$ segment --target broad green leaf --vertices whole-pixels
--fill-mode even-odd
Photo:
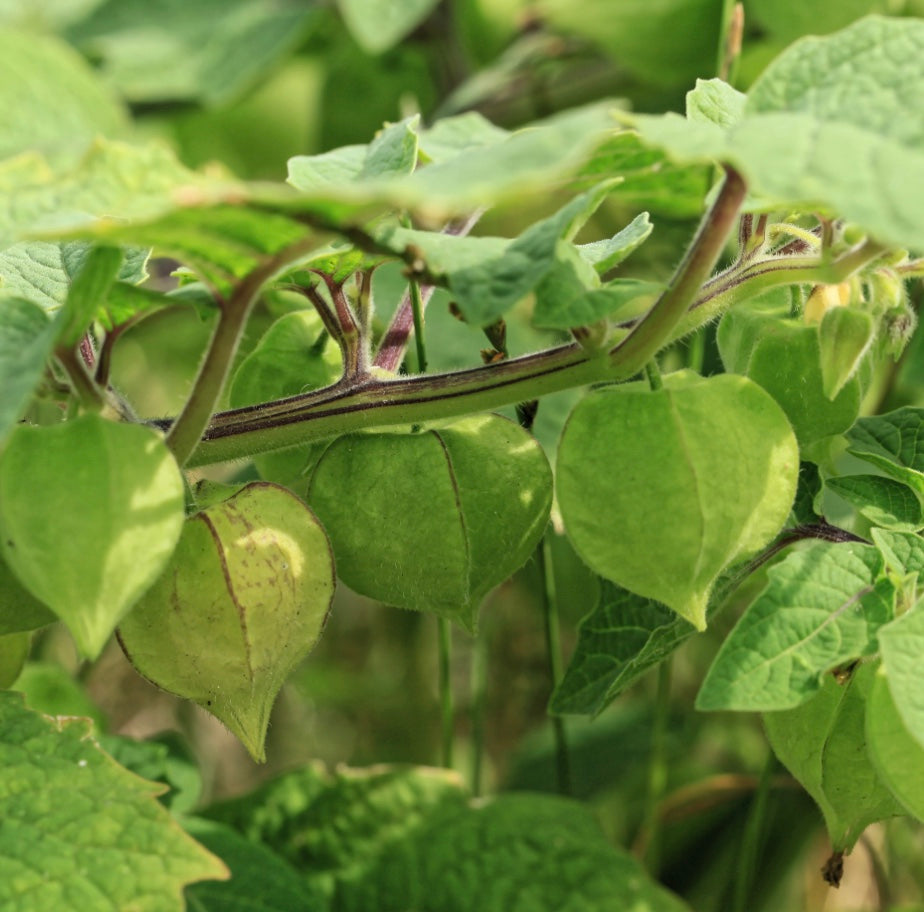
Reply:
[[[790,521],[785,525],[792,526],[817,523],[821,517],[819,502],[822,492],[823,484],[819,468],[815,463],[804,461],[800,463],[799,476],[799,481]]]
[[[849,452],[870,463],[891,477],[907,485],[920,494],[924,496],[924,409],[908,406],[882,415],[860,418],[847,433]]]
[[[463,807],[467,798],[460,779],[453,771],[423,767],[379,765],[368,769],[339,768],[331,775],[319,763],[288,773],[244,796],[206,808],[205,816],[232,826],[251,840],[264,843],[298,870],[310,887],[331,899],[342,894],[346,884],[362,884],[378,866],[380,856],[390,850],[400,851],[432,816],[442,809]]]
[[[165,731],[141,741],[123,736],[101,734],[96,737],[103,749],[121,765],[145,779],[162,783],[169,790],[158,796],[159,801],[175,815],[190,813],[200,801],[203,785],[202,776],[194,756],[181,735],[175,731]]]
[[[876,324],[871,314],[847,307],[835,307],[828,310],[823,316],[819,330],[820,361],[823,390],[828,399],[834,399],[857,372],[875,337]]]
[[[608,912],[617,908],[644,912],[682,912],[689,908],[679,899],[648,878],[639,862],[626,852],[612,847],[589,808],[575,801],[551,795],[522,793],[502,795],[470,807],[448,808],[428,819],[406,846],[394,846],[382,856],[376,873],[348,895],[356,912],[402,912],[408,908],[426,912],[552,912]]]
[[[887,477],[871,475],[851,475],[828,478],[825,482],[826,487],[853,505],[861,515],[877,526],[891,530],[913,532],[924,527],[924,506],[915,491],[903,483]]]
[[[95,731],[105,730],[106,720],[96,704],[87,693],[85,689],[60,663],[44,661],[28,661],[13,686],[15,690],[24,695],[27,706],[31,709],[49,716],[83,717],[92,721]]]
[[[419,123],[419,115],[415,115],[395,124],[387,125],[369,145],[360,170],[356,177],[360,180],[373,180],[378,178],[409,174],[413,171],[417,160],[418,142],[417,131]]]
[[[177,542],[183,522],[183,478],[159,434],[144,426],[115,424],[92,414],[59,425],[44,427],[19,426],[10,437],[0,463],[0,551],[20,581],[68,626],[83,656],[96,657],[122,617],[162,571]]]
[[[878,529],[872,529],[872,536],[875,544],[882,554],[889,569],[899,575],[917,573],[924,577],[924,539],[917,535]]]
[[[924,21],[870,16],[831,36],[798,40],[767,67],[750,89],[741,119],[727,127],[703,120],[686,120],[674,114],[633,116],[632,120],[646,141],[664,149],[679,162],[724,161],[740,169],[752,191],[780,206],[819,208],[863,227],[883,243],[919,248],[924,246],[924,187],[918,178],[924,163],[924,118],[908,112],[924,111]]]
[[[875,665],[867,664],[858,666],[845,684],[838,683],[832,675],[827,677],[821,690],[810,701],[795,709],[764,714],[764,724],[774,752],[817,803],[822,811],[834,851],[849,852],[868,824],[905,812],[880,778],[867,755],[865,718],[869,691],[875,676]]]
[[[119,234],[128,221],[150,220],[184,207],[201,207],[210,202],[241,197],[241,184],[224,178],[206,177],[186,169],[166,147],[159,144],[137,145],[97,140],[81,159],[65,170],[53,174],[39,159],[22,157],[0,165],[0,247],[7,247],[21,240],[24,235],[52,234],[58,237],[93,228],[102,236],[110,231],[115,241],[132,242]]]
[[[49,313],[55,313],[61,308],[67,298],[73,278],[81,269],[93,246],[83,242],[52,243],[40,241],[26,241],[0,251],[0,286],[38,304]],[[120,283],[131,283],[130,288],[148,277],[145,266],[149,251],[131,248],[125,251],[125,259],[118,273]]]
[[[879,637],[883,668],[887,677],[890,691],[896,707],[909,733],[920,745],[924,746],[924,689],[921,685],[922,658],[924,654],[924,602],[919,601],[913,608],[880,630]]]
[[[78,343],[99,310],[103,307],[110,288],[122,266],[123,256],[120,248],[101,246],[94,248],[88,253],[68,290],[64,311],[58,322],[57,344],[63,347],[72,347]]]
[[[47,607],[22,586],[0,555],[0,635],[33,630],[52,623],[58,619]]]
[[[728,370],[744,374],[759,384],[778,402],[792,425],[801,447],[846,430],[853,424],[859,412],[862,393],[860,379],[855,376],[846,382],[833,401],[825,394],[818,327],[778,316],[776,298],[765,307],[750,308],[746,305],[729,311],[720,322],[717,339],[723,362]]]
[[[245,838],[228,826],[200,818],[185,818],[182,827],[201,844],[225,863],[230,870],[230,880],[222,882],[212,881],[190,885],[185,892],[188,912],[329,912],[330,906],[322,893],[310,886],[297,870],[268,848]]]
[[[570,298],[558,282],[547,280],[559,278],[554,273],[542,282],[536,290],[536,302],[533,318],[534,325],[541,328],[554,329],[567,329],[578,326],[586,326],[607,317],[615,321],[622,321],[636,318],[648,310],[665,286],[656,283],[631,279],[615,279],[604,287],[578,290],[573,285]]]
[[[0,634],[0,691],[11,687],[19,676],[28,656],[31,643],[31,633],[26,632],[6,633]]]
[[[587,0],[579,4],[563,0],[543,0],[539,7],[544,20],[559,30],[577,34],[606,49],[618,63],[646,81],[661,85],[685,87],[705,72],[714,72],[716,51],[721,27],[722,3],[717,0],[622,0],[617,4],[604,0]]]
[[[547,527],[552,494],[551,470],[536,440],[509,420],[487,413],[420,433],[352,434],[333,441],[316,464],[309,480],[308,500],[331,537],[339,578],[356,591],[390,605],[438,614],[457,621],[470,632],[476,626],[478,609],[484,596],[526,562]],[[401,530],[401,534],[381,535],[381,529]]]
[[[648,212],[642,212],[625,227],[610,238],[581,245],[577,248],[582,257],[594,266],[597,272],[602,275],[616,267],[646,241],[654,227],[650,221]]]
[[[56,165],[70,165],[83,154],[97,135],[115,137],[125,133],[127,124],[123,110],[111,92],[100,82],[87,63],[70,47],[53,36],[0,27],[0,108],[4,113],[0,134],[0,160],[28,151],[39,153]]]
[[[886,676],[880,668],[872,686],[866,716],[866,737],[869,756],[880,777],[907,811],[919,820],[924,822],[924,746],[910,735],[900,715],[890,692]]]
[[[107,0],[68,30],[68,39],[93,58],[101,61],[103,73],[132,102],[201,101],[211,105],[225,103],[251,86],[296,47],[319,17],[319,10],[312,4],[265,3],[260,0],[201,0],[191,5],[180,0]]]
[[[427,162],[436,162],[443,161],[467,154],[474,148],[495,145],[505,140],[510,136],[510,132],[493,124],[477,111],[469,111],[462,114],[437,120],[433,125],[420,131],[419,140],[421,158]]]
[[[466,320],[475,325],[488,325],[503,314],[534,288],[553,268],[560,240],[571,241],[580,228],[599,206],[611,188],[610,184],[604,183],[593,190],[576,197],[551,217],[533,225],[510,243],[499,258],[484,263],[455,270],[449,275],[449,288]]]
[[[23,414],[35,388],[43,376],[47,360],[53,350],[55,338],[55,327],[40,307],[31,302],[18,297],[9,297],[0,295],[0,386],[4,394],[0,398],[0,443]]]
[[[575,651],[564,676],[552,696],[550,707],[552,712],[562,714],[572,713],[597,715],[642,674],[668,655],[692,634],[692,628],[667,608],[655,601],[637,596],[604,580],[598,604],[580,623]]]
[[[338,0],[339,9],[350,32],[361,46],[370,53],[379,53],[390,48],[410,33],[419,23],[425,19],[436,5],[438,0]]]
[[[799,461],[795,439],[782,411],[761,388],[744,378],[724,375],[707,379],[685,372],[667,376],[663,390],[651,391],[634,387],[606,387],[592,393],[578,404],[565,426],[558,452],[558,496],[566,530],[578,553],[594,571],[631,591],[666,604],[700,630],[706,626],[705,611],[712,585],[724,568],[768,544],[788,516],[796,489]],[[664,504],[671,504],[670,522],[664,516]]]
[[[889,579],[879,578],[884,560],[874,547],[850,543],[842,544],[815,542],[793,553],[768,571],[769,583],[747,610],[724,642],[697,695],[696,707],[705,711],[730,710],[761,711],[784,710],[804,704],[821,687],[824,674],[846,661],[874,653],[878,649],[877,632],[892,618],[895,587]]]
[[[326,620],[334,590],[333,562],[325,533],[309,509],[287,489],[259,481],[243,488],[230,498],[193,515],[184,525],[181,538],[164,572],[120,624],[118,634],[124,652],[138,672],[164,689],[195,702],[223,722],[240,740],[258,763],[265,759],[264,743],[272,706],[287,676],[315,645]]]
[[[787,44],[807,34],[817,35],[829,33],[846,26],[863,16],[872,13],[885,13],[896,8],[886,0],[816,0],[809,6],[794,0],[752,0],[747,5],[747,16],[779,42]]]
[[[740,120],[744,112],[747,96],[736,90],[725,81],[717,78],[708,80],[697,79],[695,89],[686,94],[686,115],[691,120],[717,124],[722,127],[731,127]]]
[[[183,912],[182,887],[192,881],[227,878],[226,865],[187,836],[155,798],[162,787],[143,780],[114,763],[91,739],[89,721],[65,717],[53,719],[25,709],[21,694],[0,694],[0,765],[5,770],[0,782],[0,817],[5,821],[0,836],[0,906],[10,912],[79,909],[83,912],[104,912],[131,908],[140,912]]]

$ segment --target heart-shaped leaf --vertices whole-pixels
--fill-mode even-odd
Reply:
[[[557,471],[558,496],[564,522],[575,549],[596,572],[635,593],[664,603],[700,629],[705,628],[705,610],[712,584],[724,568],[738,558],[760,549],[779,531],[792,506],[800,465],[795,438],[786,417],[769,395],[748,379],[727,374],[707,379],[683,372],[667,377],[663,388],[654,392],[638,386],[605,388],[589,394],[572,412],[560,441]]]
[[[141,674],[164,689],[194,701],[225,723],[258,762],[264,758],[264,743],[271,707],[288,674],[316,643],[327,616],[334,589],[333,561],[324,531],[310,510],[287,489],[263,482],[247,485],[228,499],[192,516],[185,524],[176,551],[162,576],[120,625],[119,638],[127,657]]]

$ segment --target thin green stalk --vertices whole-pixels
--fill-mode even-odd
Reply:
[[[765,762],[748,814],[735,868],[732,912],[745,912],[754,905],[749,901],[759,858],[763,848],[767,815],[767,808],[772,774],[776,766],[775,755],[770,751]]]
[[[666,792],[668,775],[667,752],[667,733],[669,720],[672,661],[669,657],[658,667],[658,677],[651,736],[651,748],[649,758],[645,810],[643,820],[643,832],[645,836],[645,860],[651,875],[657,877],[661,861],[661,825],[660,804]]]
[[[660,369],[656,359],[652,359],[645,367],[645,373],[651,390],[656,391],[663,388],[663,382]]]
[[[562,676],[561,652],[558,609],[553,567],[548,537],[544,537],[536,548],[536,558],[541,576],[545,636],[548,666],[550,681],[553,689],[558,686]],[[571,795],[573,790],[570,760],[565,720],[560,716],[554,714],[551,718],[555,744],[556,766],[556,778],[558,791],[564,795]]]
[[[487,648],[483,633],[479,633],[472,641],[472,657],[470,670],[471,678],[471,745],[472,757],[471,780],[472,795],[477,798],[481,794],[483,782],[484,738],[487,658]]]
[[[738,213],[746,195],[747,187],[741,175],[733,168],[726,166],[726,176],[711,208],[702,221],[695,237],[665,290],[652,307],[610,355],[611,359],[622,368],[640,370],[670,338],[677,325],[684,317],[709,277],[719,258],[730,233],[736,225]]]
[[[423,303],[419,283],[412,277],[409,282],[409,290],[412,308],[415,344],[419,373],[427,373],[427,359],[423,325]]]
[[[98,412],[104,408],[106,403],[104,395],[91,376],[84,361],[80,356],[75,346],[64,346],[56,351],[56,358],[66,373],[73,393],[79,402],[81,407],[87,411]]]
[[[228,299],[222,303],[217,324],[189,396],[182,411],[167,431],[166,442],[180,466],[184,466],[195,450],[207,427],[222,392],[249,315],[264,285],[286,266],[311,249],[315,242],[315,238],[307,237],[263,261],[237,284]]]
[[[438,617],[439,687],[441,710],[441,763],[444,768],[453,768],[454,718],[454,710],[451,680],[451,622],[443,617]]]

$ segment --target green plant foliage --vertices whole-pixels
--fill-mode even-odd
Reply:
[[[665,149],[680,162],[716,160],[730,163],[741,170],[755,193],[780,204],[823,207],[864,228],[882,242],[924,247],[924,192],[914,175],[919,172],[924,126],[920,118],[907,116],[911,94],[920,92],[924,79],[919,49],[924,39],[924,22],[870,16],[831,36],[804,39],[782,53],[762,74],[749,91],[740,120],[724,125],[670,115],[632,116],[644,139]],[[900,83],[910,95],[892,91]]]
[[[883,555],[887,566],[895,573],[899,575],[921,573],[924,569],[924,541],[920,536],[905,533],[888,531],[881,529],[872,529],[872,537],[877,547]]]
[[[879,527],[900,531],[914,532],[924,526],[924,508],[916,492],[903,483],[887,477],[871,475],[850,475],[830,478],[825,481],[826,487],[855,506],[860,514]]]
[[[565,675],[553,694],[550,705],[552,712],[597,715],[642,674],[662,661],[693,633],[692,629],[665,606],[617,587],[603,580],[598,605],[580,622],[578,643]]]
[[[111,92],[96,79],[87,63],[71,48],[56,38],[2,27],[0,34],[0,104],[5,113],[0,132],[0,159],[7,159],[20,153],[39,153],[57,165],[72,164],[83,154],[97,134],[116,137],[125,133],[127,124],[121,105]]]
[[[526,562],[546,528],[551,504],[552,477],[545,457],[535,440],[511,422],[494,415],[486,415],[416,434],[358,434],[340,438],[328,447],[310,475],[308,500],[331,537],[340,578],[358,592],[388,604],[449,617],[471,631],[476,627],[478,610],[484,596]]]
[[[857,372],[874,339],[876,332],[876,324],[871,314],[846,307],[833,307],[824,314],[819,329],[820,362],[823,392],[827,398],[833,400]]]
[[[905,407],[883,415],[860,418],[848,432],[849,452],[872,464],[889,476],[907,485],[920,494],[924,494],[924,408]]]
[[[874,653],[878,647],[877,632],[893,617],[895,588],[891,580],[880,576],[884,562],[878,551],[870,546],[815,542],[796,552],[768,571],[769,583],[755,601],[750,605],[721,648],[704,681],[697,698],[697,709],[710,710],[730,709],[756,711],[789,709],[805,702],[821,687],[824,674],[842,663]]]
[[[705,607],[714,581],[729,564],[760,549],[778,532],[790,511],[798,478],[798,454],[791,428],[776,404],[758,386],[743,378],[723,376],[706,379],[687,374],[669,375],[662,390],[612,387],[590,394],[575,408],[563,432],[557,463],[558,496],[567,532],[578,553],[596,572],[635,593],[664,603],[701,630],[706,626]],[[669,501],[673,505],[670,518],[664,516],[662,506]],[[731,485],[738,494],[733,499],[724,495]]]
[[[818,694],[798,708],[764,715],[765,729],[775,753],[822,809],[834,852],[849,852],[862,832],[870,823],[903,813],[902,808],[879,777],[867,754],[865,721],[868,711],[868,698],[875,674],[875,665],[860,665],[843,685],[829,675]]]
[[[437,0],[406,0],[400,3],[395,3],[388,0],[339,0],[339,8],[344,19],[353,36],[364,49],[372,53],[384,51],[396,44],[417,26],[435,7]]]
[[[55,327],[40,307],[28,300],[4,295],[0,299],[0,310],[3,320],[3,330],[0,336],[0,383],[4,391],[0,404],[0,442],[4,438],[24,411],[44,371],[46,360],[51,353],[55,340]]]
[[[84,656],[96,657],[123,616],[163,570],[179,537],[183,521],[183,480],[159,434],[145,427],[113,423],[91,414],[60,425],[51,427],[18,426],[8,441],[0,462],[0,543],[4,559],[25,587],[65,622]]]
[[[87,720],[65,718],[54,720],[26,709],[19,694],[0,693],[0,760],[5,773],[0,782],[0,812],[5,823],[0,838],[0,861],[5,875],[0,879],[0,904],[11,912],[43,912],[50,909],[77,908],[91,912],[133,907],[141,912],[183,912],[182,886],[195,880],[227,878],[225,865],[186,835],[154,798],[162,788],[127,772],[102,752],[90,737]]]
[[[9,688],[17,679],[26,661],[31,643],[31,635],[27,632],[16,632],[12,633],[0,634],[0,689]]]
[[[868,707],[866,715],[866,739],[870,758],[879,775],[905,809],[919,820],[924,820],[924,746],[916,739],[910,735],[894,703],[885,674],[880,670],[875,679],[868,698]]]
[[[54,622],[57,618],[45,605],[24,588],[0,556],[0,635],[32,630]]]
[[[311,888],[295,869],[266,847],[246,839],[228,826],[197,818],[188,818],[183,821],[183,828],[201,844],[227,864],[231,875],[228,881],[209,881],[192,885],[184,891],[189,912],[294,912],[328,912],[330,907],[322,893]]]
[[[326,619],[334,589],[333,567],[327,538],[311,512],[287,490],[265,483],[250,484],[228,499],[192,516],[186,523],[175,552],[163,574],[120,625],[118,638],[128,658],[140,673],[164,689],[195,701],[229,727],[258,762],[264,760],[264,742],[270,711],[278,693],[293,668],[314,647]]]
[[[880,631],[880,644],[883,665],[895,705],[908,731],[920,744],[924,746],[924,708],[921,697],[919,656],[924,636],[924,611],[920,603],[895,620]]]
[[[210,105],[230,100],[266,73],[284,55],[291,50],[319,17],[319,10],[310,4],[268,4],[255,0],[206,0],[190,4],[172,0],[108,0],[95,6],[90,15],[68,28],[68,38],[80,48],[102,62],[104,75],[132,102],[200,100]]]

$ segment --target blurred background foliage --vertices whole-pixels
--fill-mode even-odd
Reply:
[[[20,147],[0,149],[4,156],[35,147],[62,161],[80,156],[96,132],[165,140],[190,167],[219,165],[249,179],[283,180],[288,157],[366,141],[383,125],[419,110],[425,121],[474,109],[510,129],[575,105],[606,98],[635,111],[680,110],[695,79],[721,72],[726,24],[734,5],[724,0],[103,0],[0,0],[3,43],[16,44],[16,29],[29,32],[28,46],[62,62],[62,97],[30,99],[28,86],[17,86],[19,60],[11,53],[0,60],[0,99],[6,110],[55,104],[67,121],[68,144],[48,147],[24,123]],[[749,910],[923,908],[924,846],[920,830],[903,820],[872,828],[850,860],[841,892],[832,899],[818,874],[828,850],[818,812],[779,767],[768,766],[768,748],[756,717],[694,714],[692,698],[717,647],[737,616],[733,605],[707,634],[691,640],[676,656],[666,726],[666,784],[660,845],[647,846],[644,820],[657,675],[645,676],[597,720],[566,719],[573,794],[590,802],[613,841],[634,848],[699,912],[734,908],[731,879],[756,786],[764,769],[772,776],[770,817]],[[103,731],[141,737],[165,730],[179,731],[202,769],[207,799],[236,795],[283,770],[314,760],[355,765],[389,761],[436,763],[441,734],[434,618],[379,607],[342,589],[321,643],[284,690],[271,727],[267,767],[256,768],[229,734],[195,708],[155,691],[129,668],[114,646],[93,667],[78,667],[66,635],[53,628],[41,634],[20,683],[35,707],[51,712],[91,715]],[[546,709],[551,683],[541,615],[542,581],[533,563],[486,600],[479,639],[455,634],[456,766],[484,790],[557,789],[554,743]],[[120,341],[113,375],[143,415],[171,414],[183,400],[209,329],[192,307],[160,310]],[[870,12],[924,16],[923,0],[748,0],[741,53],[727,75],[743,91],[776,53],[803,34],[831,32]],[[599,586],[561,536],[551,537],[566,660],[580,619],[596,604]],[[695,214],[672,211],[652,212],[656,234],[632,260],[633,276],[667,276],[688,237]],[[478,363],[481,334],[454,321],[438,296],[428,314],[429,349],[436,369]],[[921,334],[879,393],[877,407],[924,401],[924,344]],[[541,404],[536,434],[550,449],[576,393],[565,393]],[[512,353],[537,348],[549,341],[514,316],[509,327]],[[270,297],[254,317],[245,351],[290,303]],[[604,205],[587,232],[608,237],[634,214]],[[403,288],[397,271],[381,270],[376,289],[385,317]],[[489,213],[482,230],[515,234],[533,213]],[[704,370],[716,369],[714,348],[706,339]],[[902,860],[894,871],[882,871],[882,856]],[[675,367],[688,357],[678,348]]]

